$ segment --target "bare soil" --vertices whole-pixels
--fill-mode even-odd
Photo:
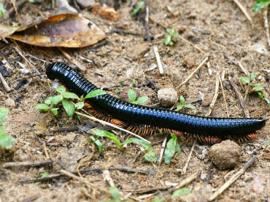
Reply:
[[[258,139],[254,142],[241,144],[241,160],[233,171],[220,171],[212,165],[207,155],[208,145],[196,145],[186,174],[181,174],[192,145],[181,145],[182,152],[177,154],[170,165],[163,164],[159,165],[143,162],[143,154],[137,146],[130,145],[123,151],[119,151],[111,142],[107,141],[105,155],[99,155],[94,146],[89,140],[88,135],[76,130],[72,132],[47,132],[51,129],[62,129],[81,124],[77,121],[69,120],[65,117],[55,119],[48,115],[40,114],[35,108],[36,104],[52,93],[51,81],[46,78],[45,69],[46,65],[53,61],[62,61],[70,63],[57,48],[48,48],[36,47],[10,41],[6,42],[0,41],[0,60],[6,59],[12,68],[11,77],[4,77],[13,90],[8,93],[0,86],[0,106],[8,107],[11,111],[6,125],[8,133],[16,138],[16,144],[13,155],[4,161],[35,161],[46,160],[46,151],[53,162],[53,166],[27,169],[0,169],[0,201],[75,201],[104,200],[109,198],[110,194],[104,194],[100,189],[108,190],[108,185],[99,171],[82,175],[82,179],[88,182],[88,186],[77,179],[57,178],[47,182],[27,183],[23,184],[19,181],[39,176],[42,172],[56,173],[63,169],[69,171],[87,167],[104,169],[114,166],[150,170],[151,174],[128,173],[117,170],[110,172],[111,177],[128,201],[150,201],[156,196],[170,200],[171,193],[166,190],[147,193],[149,189],[168,186],[182,181],[197,171],[201,172],[197,179],[185,187],[193,190],[191,194],[178,200],[189,201],[204,201],[250,158],[253,151],[257,153],[256,163],[241,176],[231,187],[218,197],[215,201],[270,201],[270,151],[265,143],[270,137],[270,122],[261,130],[257,132]],[[229,78],[235,81],[244,96],[245,90],[239,85],[239,77],[245,75],[238,66],[239,61],[248,71],[259,73],[259,81],[264,84],[269,94],[270,84],[269,61],[270,57],[261,14],[256,14],[251,11],[253,0],[243,1],[254,21],[252,26],[233,1],[193,0],[156,0],[149,1],[150,13],[150,32],[156,38],[149,43],[143,40],[144,28],[141,23],[131,18],[129,12],[131,8],[128,3],[122,5],[118,11],[121,16],[120,21],[112,22],[93,15],[89,10],[81,11],[83,15],[88,17],[107,33],[107,43],[102,43],[98,46],[79,49],[66,50],[72,57],[87,68],[85,75],[90,81],[122,99],[127,99],[127,91],[132,87],[141,95],[150,96],[150,105],[158,106],[157,91],[163,87],[177,87],[197,66],[209,54],[209,64],[204,66],[191,79],[187,84],[177,89],[179,95],[185,96],[188,102],[196,105],[196,111],[184,111],[204,116],[208,112],[210,103],[214,94],[216,74],[225,72],[223,82],[228,111],[221,90],[211,116],[224,117],[245,117],[237,97],[229,82]],[[269,107],[259,97],[246,95],[246,108],[252,117],[270,117]],[[33,5],[27,2],[19,10],[17,20],[37,15],[38,11],[49,11],[49,5]],[[163,38],[166,27],[174,27],[181,31],[181,36],[191,43],[179,39],[173,47],[163,46]],[[157,44],[165,70],[165,75],[160,75],[158,68],[146,71],[156,63],[152,46]],[[148,138],[154,145],[155,152],[159,153],[164,136],[157,135]],[[117,27],[140,35],[110,33],[110,29]],[[8,98],[14,100],[16,106],[9,106]],[[21,72],[22,66],[29,70],[28,74]],[[123,141],[127,134],[118,133]],[[22,81],[27,81],[26,86],[18,86]],[[203,94],[204,102],[198,101]],[[89,124],[89,120],[83,120],[84,123]]]

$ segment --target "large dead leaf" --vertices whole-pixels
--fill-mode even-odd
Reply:
[[[33,45],[47,47],[67,47],[72,48],[85,47],[96,43],[106,37],[105,33],[89,20],[78,15],[70,14],[62,14],[54,16],[48,18],[48,19],[37,25],[29,28],[22,32],[16,33],[8,37],[9,38]]]
[[[0,25],[0,39],[1,39],[5,38],[9,36],[15,32],[20,28],[16,26],[12,26],[1,24]]]

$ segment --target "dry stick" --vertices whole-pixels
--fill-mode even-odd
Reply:
[[[219,85],[220,81],[219,83],[220,73],[218,72],[217,71],[216,78],[215,90],[213,98],[209,107],[209,110],[207,114],[205,115],[208,116],[211,114],[215,104],[218,97],[219,91]]]
[[[43,142],[43,145],[44,153],[47,159],[51,159],[49,153],[48,154],[48,149],[45,142]]]
[[[228,118],[230,116],[228,108],[228,105],[225,93],[222,80],[221,77],[220,75],[219,80],[221,88],[224,101],[227,115]],[[224,72],[223,70],[222,75],[225,74],[225,70]]]
[[[193,153],[196,142],[197,141],[194,141],[190,152],[185,165],[182,170],[182,174],[185,174],[187,170],[188,166],[192,156],[192,152]]]
[[[75,59],[71,56],[65,51],[61,48],[59,48],[59,50],[63,55],[65,57],[72,63],[76,66],[82,71],[85,72],[86,70],[86,69],[79,61]]]
[[[8,84],[7,81],[6,81],[0,71],[0,81],[2,84],[6,92],[10,92],[11,90],[11,89]]]
[[[136,194],[146,194],[155,192],[160,191],[167,191],[172,192],[191,183],[193,181],[198,177],[200,172],[196,172],[194,173],[183,180],[178,184],[174,186],[160,187],[148,189],[143,189],[135,191]]]
[[[156,60],[159,70],[160,74],[163,75],[164,74],[164,70],[163,65],[161,61],[160,55],[158,51],[158,47],[155,45],[154,47],[153,45],[153,50]]]
[[[269,29],[268,14],[268,7],[266,7],[263,12],[264,24],[265,29],[266,33],[267,40],[268,44],[269,47],[270,45],[270,38]]]
[[[243,72],[245,75],[249,75],[250,74],[248,70],[242,65],[240,61],[238,61],[238,64],[240,68]]]
[[[245,173],[248,168],[252,165],[253,165],[256,160],[256,155],[255,155],[251,157],[237,173],[236,173],[226,182],[212,195],[210,196],[209,201],[213,201],[215,199],[221,194],[237,180],[241,175]]]
[[[53,162],[54,161],[48,160],[44,160],[42,161],[36,161],[32,162],[28,161],[22,162],[8,162],[3,164],[3,168],[9,169],[12,168],[17,168],[28,167],[26,168],[33,167],[38,167],[51,166]]]
[[[187,43],[199,51],[199,52],[204,53],[206,52],[204,51],[200,48],[195,45],[191,42],[186,39],[180,35],[179,38],[185,42],[186,43]]]
[[[248,20],[251,24],[252,26],[253,24],[253,22],[251,17],[244,6],[237,0],[233,0],[234,2],[239,8]]]
[[[164,153],[165,150],[168,137],[169,136],[166,136],[163,141],[161,149],[160,154],[158,161],[158,165],[161,165]]]
[[[78,115],[82,116],[91,120],[97,122],[101,123],[102,125],[106,125],[121,131],[125,132],[134,136],[145,141],[150,144],[151,144],[151,142],[140,136],[132,132],[117,126],[111,123],[98,119],[92,116],[87,115],[79,112],[74,112]]]
[[[209,58],[209,56],[207,56],[198,66],[184,81],[178,86],[176,87],[179,88],[188,82],[199,69],[206,63]]]
[[[107,170],[103,170],[102,173],[104,180],[105,181],[110,185],[108,186],[115,187],[115,184],[112,178],[111,177],[109,170],[105,169]]]
[[[245,117],[249,118],[250,116],[249,117],[249,112],[247,108],[245,107],[245,103],[243,98],[239,90],[238,89],[237,85],[235,84],[231,78],[229,78],[229,81],[231,85],[232,86],[234,91],[235,91],[236,96],[237,96],[241,107],[244,113]]]

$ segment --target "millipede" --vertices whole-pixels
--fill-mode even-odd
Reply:
[[[96,117],[109,122],[113,123],[142,136],[151,135],[157,132],[164,133],[169,133],[173,132],[187,140],[196,141],[207,144],[211,144],[219,142],[225,139],[232,139],[236,141],[247,141],[254,140],[257,136],[253,134],[265,125],[267,119],[261,118],[222,118],[197,116],[160,108],[155,108],[133,104],[127,102],[119,99],[109,94],[103,94],[86,100],[87,104],[91,106],[90,111]],[[46,69],[47,77],[52,80],[56,79],[64,85],[68,90],[77,94],[78,96],[85,95],[90,92],[99,88],[87,80],[79,73],[64,63],[56,62],[48,65]]]

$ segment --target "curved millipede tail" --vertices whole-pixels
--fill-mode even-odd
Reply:
[[[185,114],[165,109],[147,107],[129,103],[121,100],[108,94],[104,94],[88,100],[89,103],[97,113],[103,116],[111,117],[123,121],[126,125],[126,127],[135,126],[144,126],[145,128],[149,127],[175,131],[186,132],[190,134],[184,134],[188,137],[193,137],[199,140],[212,140],[216,139],[221,140],[228,138],[238,140],[249,139],[248,135],[262,128],[266,124],[266,119],[262,118],[221,118],[211,117],[213,118]],[[46,71],[48,78],[52,80],[57,79],[71,91],[79,95],[85,95],[91,91],[98,88],[93,84],[87,80],[79,73],[64,63],[53,63],[48,66]]]

